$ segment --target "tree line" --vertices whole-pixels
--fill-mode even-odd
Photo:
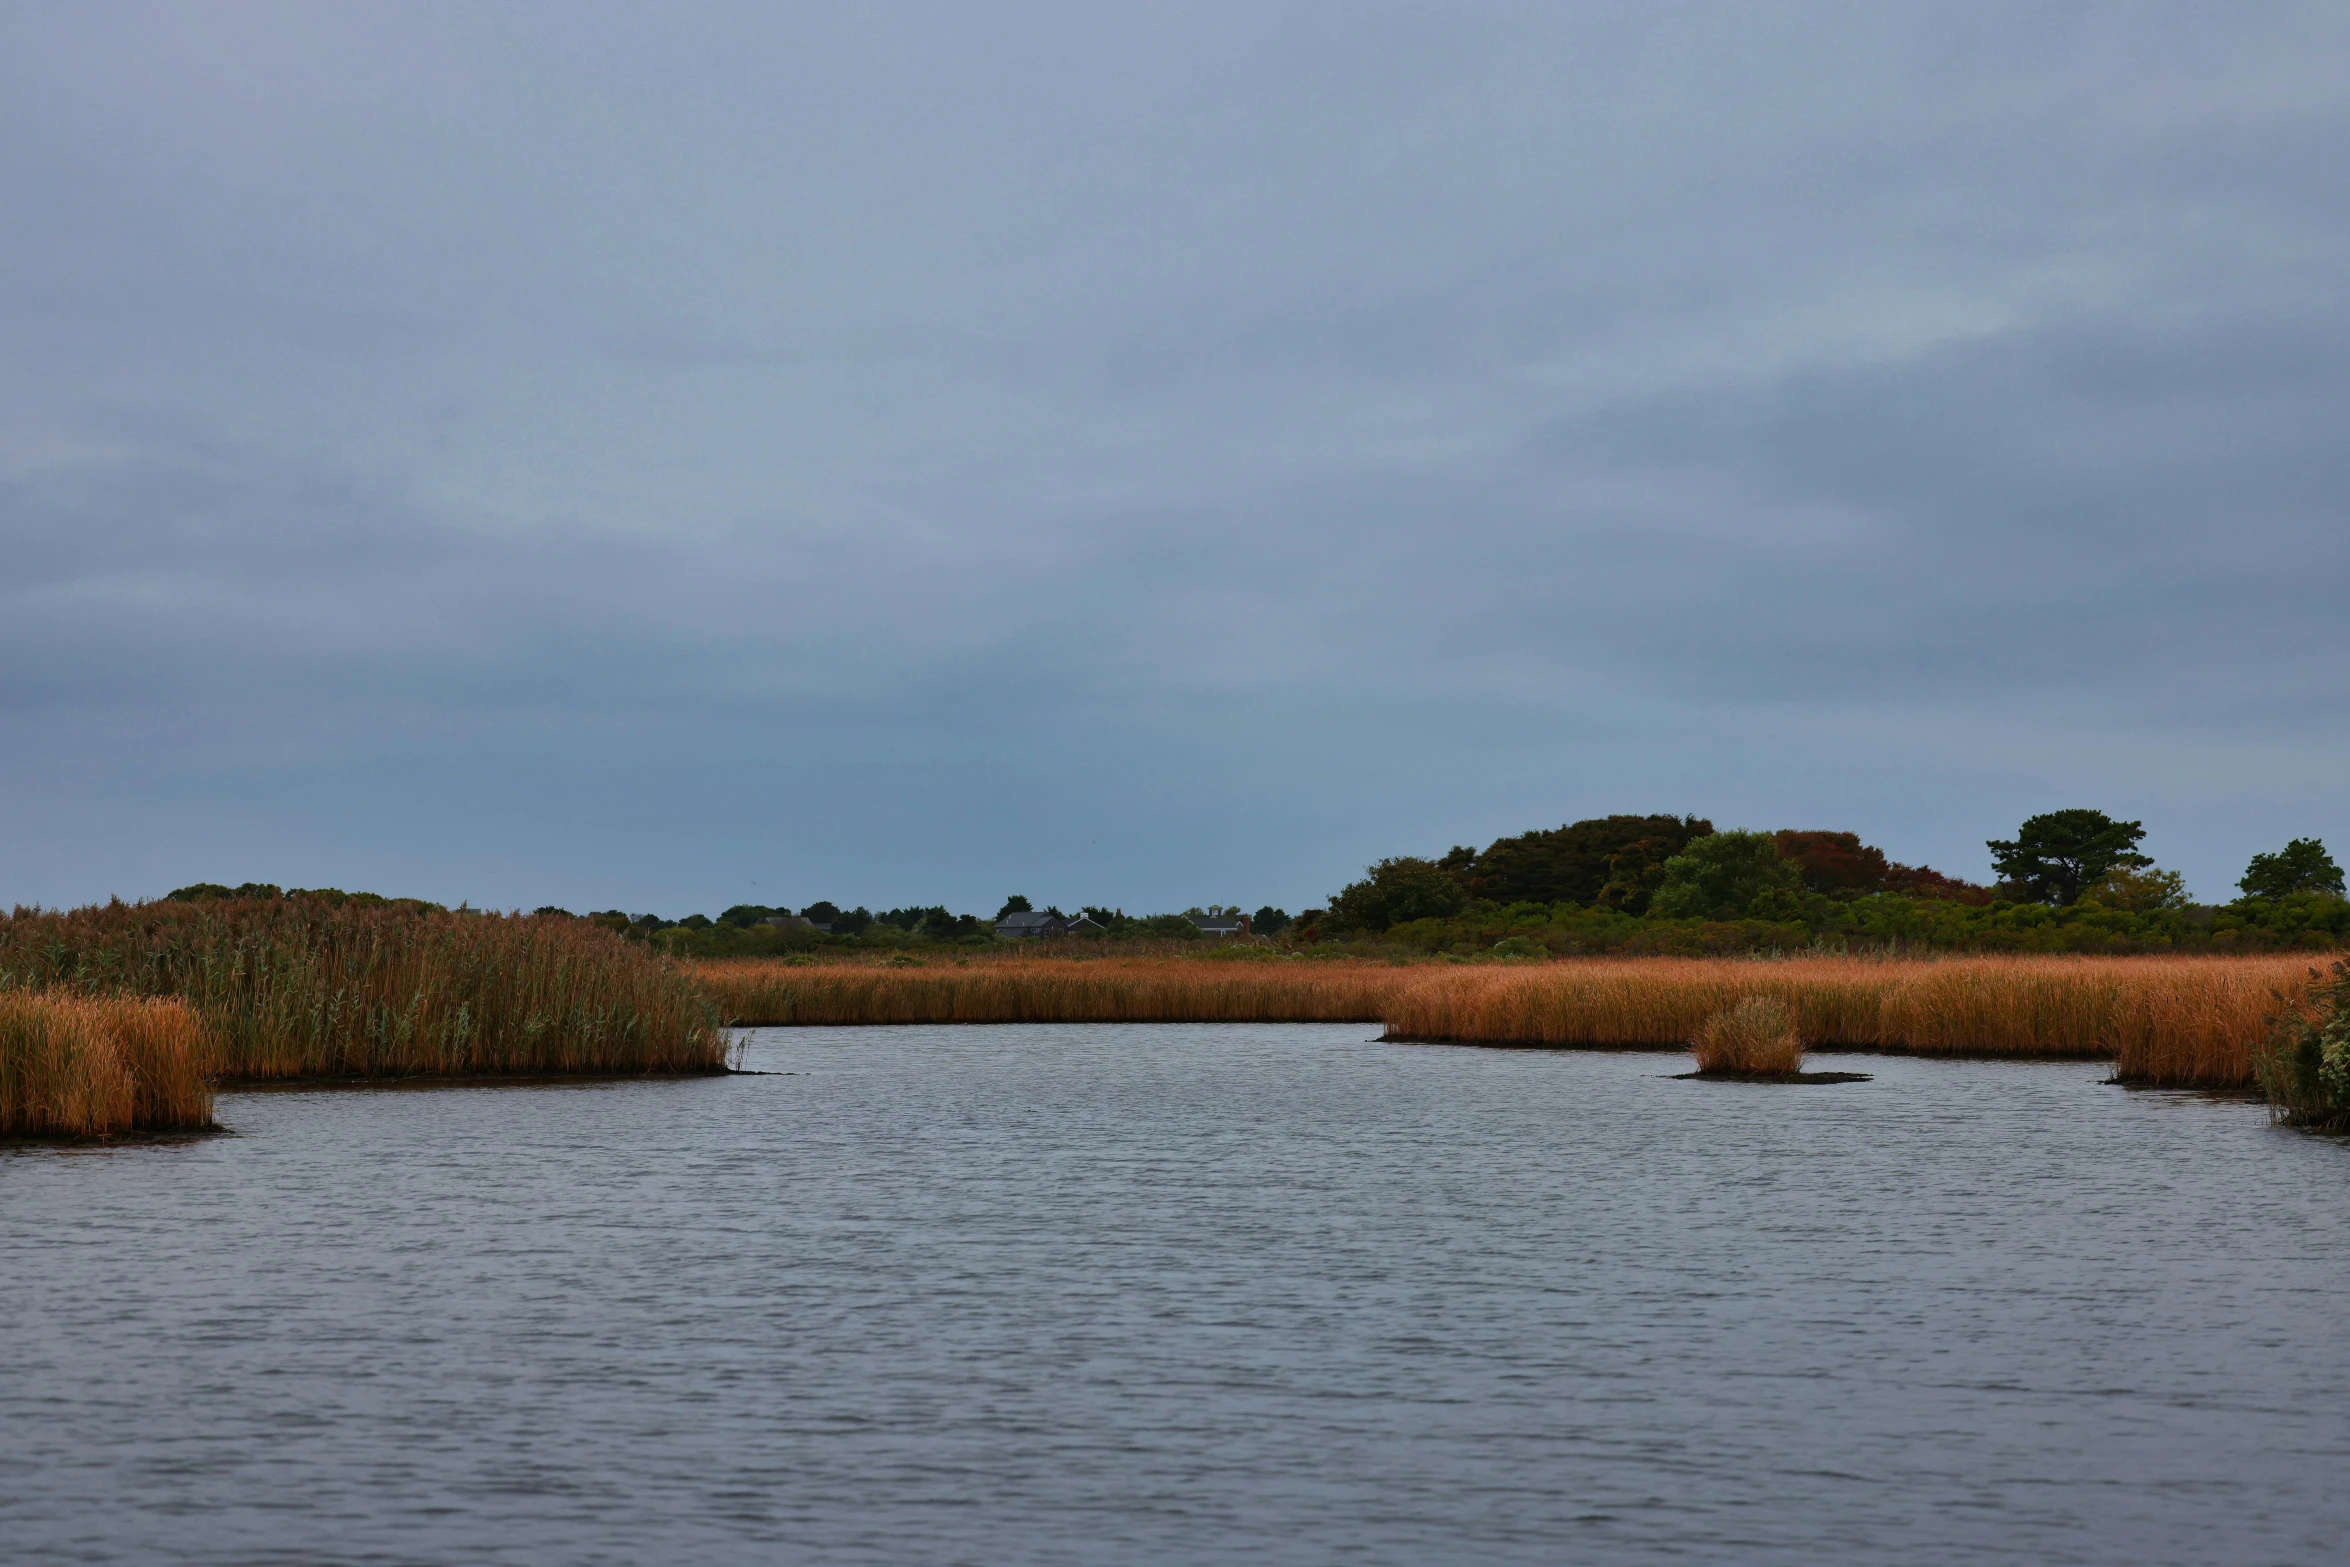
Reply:
[[[1995,880],[1986,884],[1895,861],[1853,833],[1826,830],[1722,831],[1696,816],[1616,814],[1500,839],[1481,851],[1459,845],[1437,858],[1403,856],[1383,860],[1298,921],[1297,938],[1310,942],[1395,937],[1421,947],[1470,949],[1490,930],[1547,925],[1550,950],[1601,950],[1769,945],[1839,936],[1918,943],[2116,950],[2135,946],[2334,945],[2350,934],[2342,871],[2318,839],[2304,837],[2253,858],[2239,884],[2240,896],[2224,907],[2195,904],[2177,873],[2161,869],[2140,848],[2144,826],[2084,807],[2031,816],[2009,839],[1986,840]],[[1667,923],[1766,928],[1663,936]]]
[[[1317,908],[1294,917],[1268,904],[1247,917],[1251,937],[1292,948],[1386,948],[1459,955],[1757,950],[1835,942],[1932,947],[2105,951],[2339,946],[2350,938],[2343,872],[2318,838],[2300,838],[2251,859],[2228,905],[2195,904],[2180,877],[2143,854],[2144,825],[2080,807],[2030,816],[2011,838],[1987,840],[1994,880],[1984,884],[1895,860],[1851,831],[1723,831],[1699,816],[1616,814],[1498,839],[1482,850],[1457,845],[1441,856],[1384,858]],[[995,943],[998,920],[1039,911],[1104,942],[1202,940],[1199,920],[1241,915],[1237,904],[1131,917],[1121,908],[1085,905],[1072,914],[1013,895],[991,919],[937,905],[872,910],[820,900],[798,908],[745,904],[676,919],[612,909],[581,915],[546,905],[536,915],[583,919],[683,956],[773,955],[811,949]],[[180,887],[173,899],[293,897],[439,908],[370,894],[249,884]]]

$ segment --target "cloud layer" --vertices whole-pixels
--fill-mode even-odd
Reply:
[[[1909,859],[1979,875],[1983,840],[2032,810],[2085,802],[2146,820],[2155,854],[2221,898],[2251,852],[2312,832],[2347,846],[2350,493],[2350,24],[2336,8],[1372,7],[441,8],[19,7],[0,29],[0,443],[0,900],[63,902],[246,877],[512,903],[712,909],[735,900],[1312,902],[1368,860],[1617,809],[1698,810],[1725,824],[1852,826]]]

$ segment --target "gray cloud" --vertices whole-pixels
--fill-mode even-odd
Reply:
[[[1312,900],[1366,859],[1618,808],[1697,809],[1729,822],[1845,825],[1959,871],[2022,811],[2088,800],[2148,820],[2155,851],[2216,897],[2250,852],[2302,832],[2345,837],[2343,628],[2349,25],[2327,7],[1418,8],[1294,5],[1115,13],[1092,7],[299,10],[254,6],[20,8],[0,23],[0,543],[1,896],[57,901],[247,875],[513,901],[716,907],[743,894],[987,902],[1011,884],[1063,901]]]

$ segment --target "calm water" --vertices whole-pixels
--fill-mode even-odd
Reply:
[[[1854,1060],[1875,1082],[1805,1089],[1670,1081],[1671,1057],[1382,1046],[1352,1026],[926,1028],[763,1032],[749,1063],[786,1076],[617,1086],[231,1095],[221,1113],[240,1135],[180,1146],[0,1155],[0,1556],[10,1561],[383,1562],[2275,1562],[2337,1560],[2350,1531],[2350,1146],[2270,1129],[2259,1108],[2099,1086],[2100,1066]]]

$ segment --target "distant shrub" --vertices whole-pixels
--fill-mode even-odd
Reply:
[[[2141,867],[2116,865],[2095,882],[2083,888],[2079,903],[2140,913],[2187,908],[2193,906],[2180,873],[2149,866]]]
[[[1752,995],[1708,1017],[1698,1030],[1691,1046],[1700,1072],[1790,1073],[1800,1070],[1804,1049],[1793,1014],[1783,1001],[1774,996]]]
[[[1131,922],[1137,933],[1148,936],[1189,941],[1202,939],[1202,933],[1192,919],[1184,915],[1171,913],[1148,916]]]

